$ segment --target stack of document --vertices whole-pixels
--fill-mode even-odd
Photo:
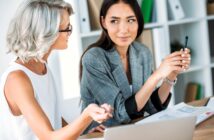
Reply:
[[[207,105],[206,106],[196,107],[186,104],[183,102],[176,105],[163,111],[159,112],[144,119],[140,121],[136,122],[136,124],[142,124],[144,123],[157,121],[164,120],[179,118],[180,117],[195,116],[197,117],[196,124],[197,125],[199,124],[210,117],[214,115],[214,97],[211,97]]]

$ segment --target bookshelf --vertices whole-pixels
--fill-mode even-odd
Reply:
[[[214,45],[213,41],[214,35],[214,11],[213,13],[207,10],[208,8],[207,0],[179,0],[182,7],[185,15],[184,18],[174,20],[176,19],[171,18],[170,11],[171,13],[170,6],[167,0],[154,0],[155,14],[155,22],[145,24],[145,30],[150,32],[152,36],[152,42],[150,47],[153,52],[153,56],[155,61],[155,67],[159,66],[160,63],[163,58],[170,53],[171,49],[171,44],[173,41],[177,41],[184,45],[185,40],[185,36],[188,35],[189,37],[188,47],[191,49],[192,57],[192,61],[190,69],[184,72],[179,75],[177,84],[175,86],[172,91],[173,95],[172,96],[171,105],[184,101],[186,87],[189,82],[195,82],[199,83],[203,87],[203,91],[204,97],[213,96],[214,78]],[[88,32],[84,32],[80,33],[80,43],[83,52],[88,45],[97,40],[101,32],[99,29]],[[145,34],[142,38],[145,38],[149,37]],[[76,14],[82,11],[80,9]]]

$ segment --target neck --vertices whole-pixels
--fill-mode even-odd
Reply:
[[[121,59],[123,59],[127,58],[128,52],[128,48],[130,47],[116,47],[116,51],[117,50],[119,54]]]
[[[47,64],[47,60],[51,52],[51,49],[44,55],[43,59]]]
[[[43,75],[47,72],[45,64],[39,61],[33,60],[33,59],[28,61],[27,63],[23,63],[20,59],[17,59],[16,62],[24,66],[33,72],[40,75]]]

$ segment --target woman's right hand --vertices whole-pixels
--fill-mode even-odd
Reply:
[[[90,130],[89,130],[88,134],[89,133],[99,132],[104,133],[106,127],[104,125],[100,124],[99,126],[95,127]]]
[[[161,78],[166,78],[168,76],[172,73],[177,73],[177,74],[187,69],[188,69],[190,62],[190,56],[189,52],[190,53],[189,49],[185,49],[185,51],[177,51],[168,55],[162,62],[156,71]]]
[[[99,106],[96,104],[89,104],[87,108],[83,111],[87,114],[95,121],[99,123],[101,123],[105,121],[110,118],[112,118],[112,112],[113,110],[111,106],[107,104],[102,104],[104,105]]]

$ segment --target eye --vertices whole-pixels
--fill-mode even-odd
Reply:
[[[136,22],[136,19],[128,19],[129,24],[130,23],[132,23]]]
[[[110,23],[113,24],[117,24],[118,22],[118,20],[111,20]]]

